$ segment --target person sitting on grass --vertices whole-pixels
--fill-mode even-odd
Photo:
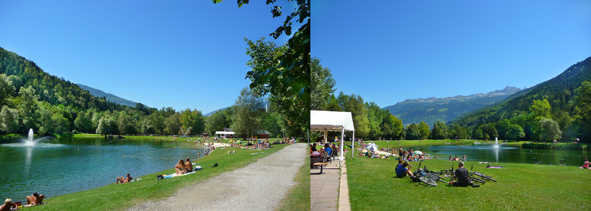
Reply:
[[[182,159],[181,158],[175,166],[175,168],[177,175],[180,175],[186,173],[186,166]]]
[[[193,170],[193,166],[191,162],[189,156],[188,158],[187,156],[185,165],[186,167],[186,172],[192,172]]]
[[[469,185],[473,185],[473,184],[469,176],[469,174],[468,170],[463,167],[464,166],[464,162],[462,161],[460,161],[458,165],[458,170],[457,168],[454,174],[454,178],[450,180],[449,184],[452,185],[465,187]],[[455,180],[457,181],[452,181]]]
[[[401,167],[403,162],[401,158],[400,160],[399,158],[398,163],[395,168],[395,173],[398,169],[399,168]]]
[[[451,155],[450,154],[449,161],[453,161],[453,159]]]
[[[396,175],[398,178],[402,178],[406,176],[406,175],[413,176],[412,172],[409,170],[413,167],[409,163],[405,161],[401,166],[396,169]]]
[[[7,198],[5,201],[5,205],[4,203],[1,207],[0,205],[0,211],[9,211],[13,209],[13,208],[17,209],[18,207],[18,205],[12,202],[10,198]]]
[[[32,205],[30,206],[42,204],[42,202],[45,197],[43,194],[39,194],[36,192],[34,192],[31,196],[27,196],[27,201],[28,205]]]
[[[584,163],[584,164],[582,168],[585,169],[589,169],[589,164],[591,164],[591,161],[590,163],[586,157]]]
[[[466,155],[463,155],[463,156],[462,160],[465,161],[467,160]]]
[[[126,183],[131,181],[132,179],[132,178],[129,173],[125,176],[127,177],[125,178],[122,176],[117,178],[116,184],[122,183]]]

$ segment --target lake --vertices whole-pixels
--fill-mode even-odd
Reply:
[[[466,155],[468,161],[474,161],[516,163],[526,163],[533,164],[533,158],[537,158],[544,165],[552,164],[553,165],[559,165],[559,159],[565,159],[567,166],[582,166],[585,158],[591,159],[591,152],[587,150],[560,150],[538,149],[523,149],[520,147],[515,147],[508,145],[501,145],[498,149],[494,149],[492,145],[459,146],[449,145],[438,145],[436,146],[430,146],[426,148],[420,148],[420,150],[424,150],[426,154],[430,154],[431,157],[436,156],[442,159],[448,159],[451,154],[452,157],[456,155],[459,159],[464,155]]]
[[[192,162],[196,162],[198,153],[204,154],[201,146],[197,149],[191,143],[167,141],[149,140],[106,139],[101,138],[66,138],[43,143],[39,142],[35,147],[24,147],[22,143],[0,144],[0,162],[2,166],[2,174],[0,174],[0,199],[10,198],[14,201],[22,201],[26,204],[26,197],[34,192],[38,192],[49,198],[65,194],[96,188],[116,182],[116,178],[130,173],[134,179],[140,176],[174,168],[179,159],[190,157]]]

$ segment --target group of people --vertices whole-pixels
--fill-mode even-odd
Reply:
[[[310,145],[310,154],[313,155],[321,155],[325,153],[323,152],[328,152],[328,156],[335,157],[338,151],[338,148],[335,144],[331,143],[325,143],[322,149],[318,150],[317,147],[317,145],[318,144],[314,143]]]
[[[27,202],[28,206],[32,206],[42,204],[45,197],[43,194],[39,194],[36,192],[31,195],[32,196],[27,196]],[[4,204],[0,206],[0,211],[6,211],[15,210],[19,208],[20,205],[21,207],[22,202],[14,202],[9,198],[7,198]]]
[[[193,166],[191,162],[189,157],[187,157],[186,160],[186,162],[183,161],[183,159],[179,159],[178,163],[175,165],[175,169],[178,176],[179,175],[192,172],[193,170]]]
[[[464,168],[464,163],[465,162],[461,161],[458,164],[458,169],[456,169],[454,173],[454,177],[452,179],[451,178],[449,183],[450,185],[466,187],[467,185],[475,186],[471,180],[469,176],[469,174],[468,170]],[[403,178],[407,176],[414,176],[410,169],[412,168],[412,165],[406,161],[399,160],[397,165],[395,168],[396,176],[399,178]]]
[[[456,157],[458,156],[456,154],[452,159],[452,157],[450,154],[449,161],[460,161],[460,158]],[[467,161],[466,155],[463,155],[462,159],[461,160],[463,161]]]

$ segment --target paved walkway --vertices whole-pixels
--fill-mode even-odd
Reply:
[[[343,161],[343,168],[339,169],[338,158],[330,164],[325,167],[321,175],[316,174],[321,170],[319,169],[311,169],[311,173],[315,173],[310,175],[311,188],[310,192],[311,196],[311,211],[334,211],[338,210],[345,211],[350,211],[347,178],[345,161]]]

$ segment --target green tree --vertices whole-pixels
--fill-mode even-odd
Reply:
[[[352,95],[348,96],[341,92],[338,97],[339,103],[343,107],[345,111],[351,112],[352,114],[353,121],[355,125],[355,137],[365,138],[369,135],[370,129],[367,110],[365,107],[362,97],[358,95]]]
[[[510,123],[509,119],[504,119],[496,123],[495,126],[495,127],[498,132],[498,135],[499,139],[505,139],[507,138],[506,135],[509,130],[511,126],[511,121]]]
[[[264,42],[264,38],[255,42],[245,39],[248,45],[247,54],[252,57],[247,64],[252,70],[246,75],[252,82],[250,87],[253,92],[260,96],[264,96],[270,94],[267,98],[273,110],[274,110],[283,117],[285,124],[290,132],[301,135],[309,128],[310,94],[310,81],[309,58],[304,61],[300,59],[292,67],[288,67],[294,71],[285,71],[285,69],[275,69],[284,55],[289,54],[287,46],[278,46],[271,42]],[[288,75],[296,72],[303,75]]]
[[[421,136],[419,128],[414,124],[416,123],[413,123],[407,127],[406,134],[406,139],[409,140],[417,140],[421,139]]]
[[[433,130],[432,128],[431,134],[432,138],[437,139],[446,139],[448,134],[447,127],[444,122],[438,121],[434,124]]]
[[[508,131],[506,136],[508,139],[515,140],[519,140],[525,137],[525,135],[524,131],[519,125],[515,124],[513,124],[512,126],[511,124],[509,131]]]
[[[186,109],[181,112],[180,117],[180,122],[183,127],[185,131],[190,127],[191,127],[190,134],[194,135],[198,135],[202,133],[205,127],[205,120],[203,116],[201,111],[195,109],[191,111],[190,109]]]
[[[177,113],[175,113],[166,118],[164,122],[165,128],[166,133],[170,135],[178,135],[181,126],[180,119],[180,115]]]
[[[12,95],[14,91],[14,87],[12,84],[12,82],[9,77],[5,74],[0,74],[0,106],[8,104],[7,103],[8,98]]]
[[[474,132],[472,139],[473,138],[478,140],[483,139],[483,134],[482,129],[476,129]]]
[[[578,94],[575,98],[578,105],[573,110],[573,118],[575,115],[580,116],[580,120],[581,124],[578,124],[580,133],[583,136],[581,140],[586,141],[591,139],[591,82],[585,80],[578,89]],[[576,116],[575,119],[576,121]]]
[[[249,137],[253,136],[254,131],[261,127],[262,118],[264,110],[262,98],[259,95],[248,88],[244,88],[240,93],[240,95],[233,106],[235,112],[232,118],[233,123],[232,123],[231,127],[234,132]]]
[[[336,82],[332,76],[331,72],[328,68],[320,66],[320,60],[317,58],[312,58],[310,67],[311,71],[310,74],[311,80],[311,110],[326,110],[328,106],[329,101],[328,100],[335,90]]]
[[[555,140],[560,139],[562,135],[562,131],[561,131],[557,122],[551,119],[542,119],[539,124],[540,126],[540,140],[543,141],[551,141]]]
[[[67,118],[66,118],[60,113],[56,112],[51,116],[53,131],[56,133],[63,133],[68,132],[70,127],[70,123]]]
[[[299,121],[306,121],[296,123],[290,120],[291,124],[297,124],[297,126],[304,126],[309,124],[310,86],[310,72],[309,68],[310,56],[310,0],[298,0],[296,9],[290,14],[286,18],[282,26],[279,26],[271,35],[276,39],[284,33],[289,36],[292,32],[292,24],[294,20],[302,25],[287,42],[287,50],[278,58],[278,62],[274,65],[269,67],[253,69],[247,73],[247,78],[250,78],[252,82],[249,88],[262,87],[266,87],[270,88],[262,90],[271,92],[274,95],[283,98],[288,98],[294,104],[307,108],[306,114],[307,118],[295,118]],[[274,18],[282,15],[281,7],[275,5],[271,11]],[[238,7],[249,3],[249,0],[238,0]],[[273,4],[278,0],[267,0],[265,4]],[[221,0],[211,0],[215,3],[221,2]],[[267,92],[259,93],[263,97]],[[278,112],[283,114],[284,112]]]
[[[35,131],[38,129],[37,126],[35,111],[38,109],[37,100],[38,97],[35,95],[35,91],[31,85],[27,88],[22,87],[19,92],[20,98],[20,102],[18,105],[19,116],[22,121],[21,125],[24,127],[21,131],[25,131],[32,127]]]
[[[424,122],[422,120],[419,124],[418,128],[421,134],[421,139],[423,139],[423,140],[428,138],[430,134],[430,130],[429,126]]]
[[[8,106],[4,105],[1,110],[0,113],[0,131],[1,131],[6,134],[16,132],[18,128],[19,124],[19,121],[18,110],[9,108]]]

